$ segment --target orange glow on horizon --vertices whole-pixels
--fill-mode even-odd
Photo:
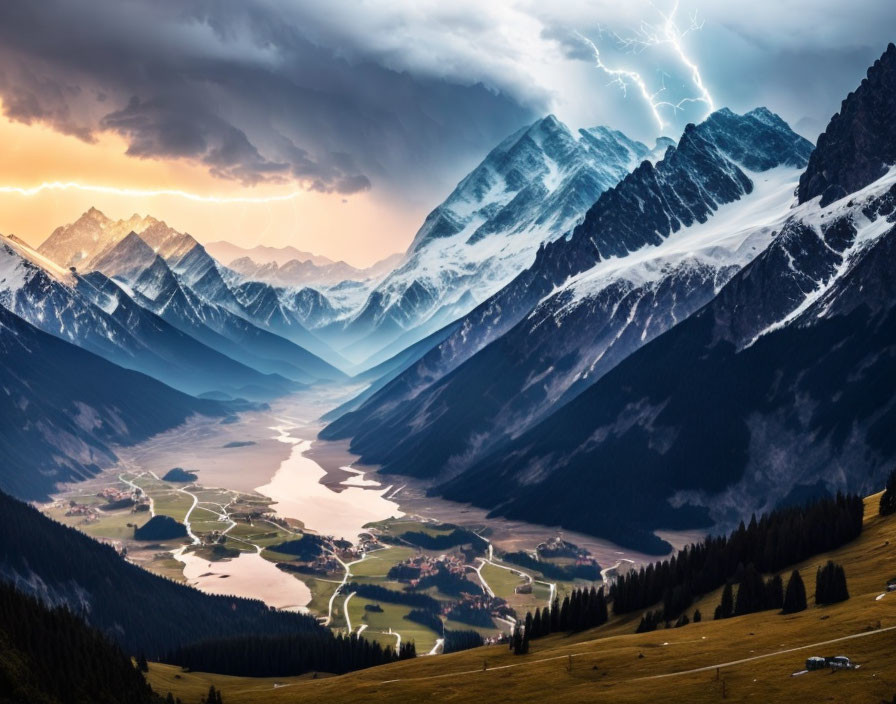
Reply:
[[[156,217],[204,242],[224,239],[241,246],[291,246],[359,266],[368,265],[408,246],[427,211],[425,206],[411,213],[373,191],[347,196],[306,191],[283,185],[262,185],[250,188],[211,176],[204,167],[181,160],[136,159],[125,154],[127,143],[117,135],[103,132],[93,144],[57,132],[42,124],[27,125],[0,118],[0,142],[5,146],[0,159],[0,232],[18,235],[36,247],[58,226],[73,221],[93,205],[112,218],[126,218],[135,212]]]

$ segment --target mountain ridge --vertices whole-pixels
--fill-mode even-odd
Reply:
[[[628,253],[657,250],[657,267],[663,263],[661,245],[676,233],[711,219],[723,203],[748,199],[755,186],[733,159],[744,159],[757,168],[791,167],[792,185],[796,184],[798,166],[805,166],[810,145],[767,110],[759,109],[743,116],[720,110],[699,126],[688,126],[676,148],[670,148],[656,166],[647,160],[599,199],[570,237],[542,246],[532,267],[463,320],[455,333],[354,410],[336,420],[321,432],[323,439],[352,438],[352,447],[365,462],[381,465],[382,471],[430,475],[461,470],[505,433],[494,421],[515,408],[503,422],[517,433],[552,408],[545,405],[545,392],[561,405],[574,390],[568,386],[590,354],[599,358],[617,348],[603,360],[603,371],[591,369],[588,384],[638,346],[676,322],[673,305],[686,317],[715,295],[718,286],[752,255],[735,249],[711,267],[681,269],[681,283],[669,285],[677,271],[670,271],[666,291],[627,283],[625,269],[621,271],[623,286],[606,288],[605,302],[583,309],[582,318],[543,327],[539,320],[550,320],[570,306],[562,289],[568,279],[604,262],[626,262]],[[462,406],[465,385],[487,390],[481,407],[466,413]],[[636,319],[640,291],[650,297],[661,294],[672,315],[650,307]],[[614,335],[620,335],[636,321],[624,345]],[[713,240],[696,245],[712,254]],[[539,303],[546,312],[534,321],[532,317]],[[602,342],[598,332],[608,325],[613,327]],[[553,296],[558,302],[553,310],[545,302]],[[585,339],[592,328],[596,339]],[[741,130],[740,142],[731,131]],[[541,391],[547,383],[555,388]],[[410,433],[398,428],[413,427]]]

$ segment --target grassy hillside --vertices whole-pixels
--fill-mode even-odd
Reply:
[[[719,621],[708,620],[681,628],[634,635],[640,613],[614,619],[601,628],[572,636],[559,635],[533,641],[529,655],[515,657],[504,646],[491,646],[449,655],[406,661],[337,678],[250,680],[181,672],[175,667],[151,665],[150,681],[157,691],[173,691],[187,702],[198,701],[211,682],[223,690],[226,702],[356,702],[455,701],[522,702],[551,700],[551,704],[588,701],[638,702],[655,700],[701,702],[728,701],[829,701],[877,704],[896,696],[896,592],[883,595],[887,579],[896,577],[896,516],[882,518],[877,515],[879,494],[866,499],[864,532],[856,542],[798,565],[808,591],[809,610],[785,617],[771,611]],[[826,607],[812,607],[816,568],[830,558],[845,565],[851,597],[847,602]],[[831,673],[825,670],[792,677],[810,655],[846,655],[862,665],[859,670]],[[702,598],[696,606],[710,620],[721,590]]]

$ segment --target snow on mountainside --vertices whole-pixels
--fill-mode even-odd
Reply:
[[[153,289],[158,285],[168,286],[168,272],[177,279],[177,287],[189,290],[190,295],[200,300],[197,305],[207,304],[222,311],[212,317],[219,321],[224,312],[246,321],[245,325],[262,328],[304,349],[286,354],[287,359],[303,354],[323,358],[302,366],[304,372],[298,376],[291,373],[285,376],[305,382],[318,378],[335,379],[344,375],[323,359],[331,360],[337,364],[345,364],[344,360],[324,343],[308,331],[300,320],[280,298],[281,291],[265,283],[243,284],[241,277],[223,267],[189,234],[179,232],[156,218],[135,216],[125,221],[113,221],[92,207],[74,223],[57,229],[38,249],[58,263],[76,261],[79,272],[99,271],[130,286],[142,277],[150,290],[140,292],[149,300],[154,301],[159,293]],[[151,270],[155,271],[156,283],[143,275]],[[284,373],[284,368],[273,370],[266,365],[255,368]],[[236,321],[232,321],[231,332],[241,325]],[[158,305],[151,310],[161,314]],[[165,266],[157,265],[159,259]]]
[[[248,256],[240,257],[229,262],[229,267],[250,281],[261,281],[284,287],[306,287],[310,286],[327,287],[348,280],[363,282],[370,282],[370,288],[395,268],[403,258],[403,254],[394,254],[367,268],[361,269],[352,266],[342,261],[323,264],[293,259],[280,263],[273,261],[260,263]]]
[[[141,272],[152,264],[157,255],[153,248],[139,235],[132,230],[128,235],[114,245],[106,249],[91,261],[88,268],[102,272],[108,276],[120,278],[125,281],[133,280]]]
[[[708,305],[630,355],[581,394],[540,423],[496,450],[439,488],[446,497],[494,508],[502,515],[556,524],[659,549],[653,529],[731,524],[779,504],[843,490],[866,494],[879,487],[896,459],[896,395],[896,163],[896,134],[891,130],[896,101],[890,88],[896,80],[896,49],[891,45],[819,140],[801,184],[812,184],[825,164],[823,179],[793,207],[769,245],[732,277]],[[843,134],[863,136],[844,150]],[[880,175],[865,185],[869,173]]]
[[[454,478],[439,490],[448,498],[498,508],[499,513],[649,545],[648,531],[659,528],[727,525],[791,499],[844,490],[868,493],[880,484],[896,457],[896,441],[890,431],[896,416],[896,244],[896,175],[894,171],[865,189],[821,209],[816,199],[794,209],[772,244],[732,278],[705,308],[638,350],[566,406]]]
[[[157,256],[153,264],[142,272],[139,277],[128,285],[129,292],[140,305],[154,312],[175,327],[192,337],[242,363],[267,374],[278,374],[302,383],[310,383],[316,380],[336,380],[344,378],[343,374],[305,349],[269,331],[234,313],[227,307],[207,300],[187,286],[161,257]]]
[[[497,291],[532,262],[540,245],[564,235],[581,220],[588,206],[651,153],[647,147],[603,126],[574,133],[551,115],[515,133],[493,150],[427,218],[415,238],[402,265],[376,286],[360,311],[324,331],[344,345],[356,345],[350,353],[359,361],[409,331],[414,331],[412,337],[404,337],[407,346],[457,317]],[[661,140],[657,148],[663,151],[668,144]]]
[[[787,214],[801,167],[805,166],[811,146],[770,113],[761,109],[740,117],[723,110],[688,131],[657,165],[644,165],[600,198],[571,237],[541,249],[534,266],[460,322],[458,330],[355,410],[325,428],[324,438],[352,437],[352,447],[366,461],[383,465],[387,471],[443,476],[462,471],[494,446],[521,432],[587,387],[627,356],[704,305],[737,270],[764,249]],[[471,388],[476,388],[481,400],[472,408],[465,401]]]
[[[22,243],[0,236],[0,304],[42,330],[101,356],[121,366],[148,374],[174,387],[192,394],[215,392],[257,399],[269,399],[285,393],[296,386],[283,377],[264,375],[229,358],[169,325],[151,312],[138,305],[116,284],[99,272],[79,276],[54,264]]]

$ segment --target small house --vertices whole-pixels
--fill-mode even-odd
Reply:
[[[850,669],[853,667],[851,662],[849,658],[842,655],[828,658],[828,663],[831,668],[842,669]]]
[[[806,671],[819,670],[827,668],[836,669],[855,669],[855,666],[847,656],[842,655],[838,656],[821,657],[817,656],[810,657],[806,661]]]
[[[828,665],[825,657],[814,656],[810,657],[806,660],[806,670],[810,671],[823,669]]]

